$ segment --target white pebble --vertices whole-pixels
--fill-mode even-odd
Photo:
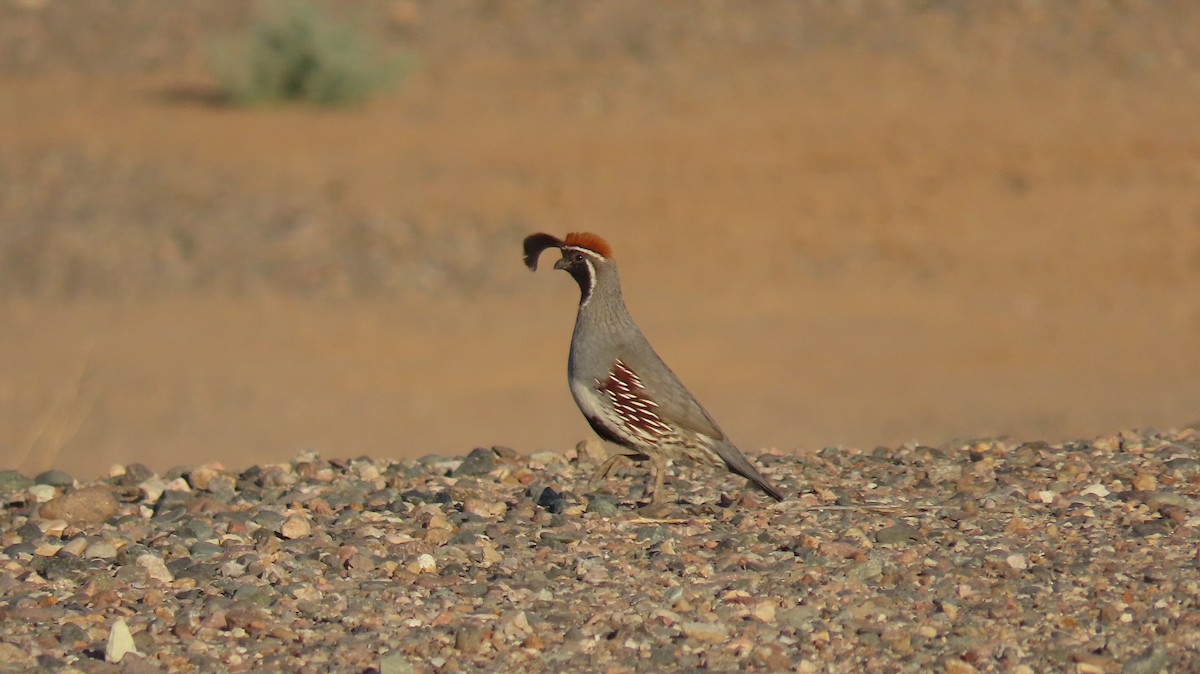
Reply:
[[[139,654],[128,626],[123,619],[118,619],[111,626],[105,650],[105,661],[112,663],[118,663],[128,653]]]
[[[156,555],[147,553],[139,556],[136,561],[137,565],[146,571],[147,575],[151,578],[164,583],[168,583],[174,580],[173,574],[167,568],[164,561]]]
[[[36,503],[45,503],[51,500],[56,496],[57,492],[56,488],[50,485],[40,484],[29,486],[28,491]]]

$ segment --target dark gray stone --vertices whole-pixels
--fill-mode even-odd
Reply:
[[[493,449],[487,448],[477,448],[472,450],[457,468],[453,472],[455,477],[484,475],[499,467],[499,457]]]
[[[43,484],[58,487],[68,487],[74,485],[74,478],[65,472],[60,470],[47,470],[37,475],[34,479],[36,484]]]

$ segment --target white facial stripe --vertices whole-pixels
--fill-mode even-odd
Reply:
[[[589,284],[581,302],[581,306],[586,305],[590,300],[596,281],[596,270],[591,260],[589,259],[584,260],[584,261],[588,268],[588,282]]]
[[[587,248],[576,246],[563,246],[562,249],[582,253],[598,260],[606,260],[606,258],[598,253]]]

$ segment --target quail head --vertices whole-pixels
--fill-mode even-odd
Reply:
[[[778,501],[785,496],[733,445],[718,425],[655,352],[627,310],[611,248],[601,237],[590,233],[570,233],[563,239],[541,232],[524,239],[524,261],[529,270],[536,270],[539,256],[547,248],[557,248],[563,257],[555,262],[555,268],[567,271],[579,285],[581,295],[571,343],[568,365],[569,387],[581,412],[598,436],[620,447],[620,452],[610,457],[594,474],[593,481],[605,479],[619,458],[650,462],[654,485],[646,490],[652,504],[660,502],[666,461],[683,459],[738,474]]]

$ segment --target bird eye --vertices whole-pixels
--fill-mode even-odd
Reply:
[[[580,263],[584,261],[584,255],[579,252],[574,252],[571,257],[571,261],[575,263]]]

